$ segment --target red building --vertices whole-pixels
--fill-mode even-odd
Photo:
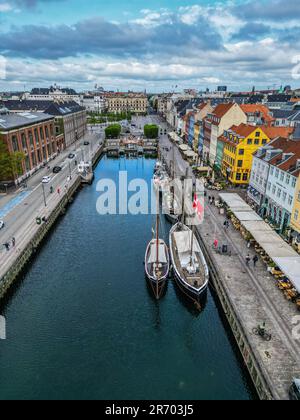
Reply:
[[[0,115],[0,134],[2,139],[7,145],[9,153],[20,152],[24,153],[25,158],[22,164],[23,173],[14,179],[8,180],[0,180],[1,181],[13,181],[16,183],[21,182],[27,178],[48,162],[57,155],[57,141],[54,128],[55,121],[53,116],[42,113],[28,113]]]

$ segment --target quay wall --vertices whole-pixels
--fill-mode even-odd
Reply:
[[[23,271],[30,260],[35,254],[50,231],[56,223],[60,216],[64,215],[69,204],[71,203],[74,196],[80,188],[83,182],[81,177],[78,173],[74,178],[73,182],[69,187],[67,191],[62,195],[59,201],[52,210],[47,219],[47,222],[38,226],[34,220],[29,227],[28,236],[29,238],[24,245],[22,250],[19,252],[11,265],[0,280],[0,300],[2,299],[13,284]],[[102,145],[95,153],[92,159],[93,168],[97,164],[102,157],[104,148]]]

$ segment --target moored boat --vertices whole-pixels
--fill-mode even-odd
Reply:
[[[171,229],[169,238],[170,242],[170,255],[174,273],[175,280],[181,291],[194,301],[199,302],[203,294],[206,293],[209,281],[209,272],[207,264],[199,243],[194,232],[187,226],[180,222]]]

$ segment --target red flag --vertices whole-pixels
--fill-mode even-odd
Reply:
[[[202,219],[204,212],[204,208],[201,203],[197,195],[195,193],[193,207],[194,208],[196,212],[200,219],[201,217]]]

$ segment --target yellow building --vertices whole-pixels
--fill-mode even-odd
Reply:
[[[297,185],[295,191],[294,207],[293,210],[291,220],[291,226],[293,231],[294,231],[293,237],[294,243],[298,246],[299,252],[300,250],[300,176],[299,174]]]
[[[259,127],[242,124],[238,126],[234,126],[229,130],[225,131],[218,141],[224,143],[224,147],[222,163],[222,174],[233,184],[240,185],[249,184],[253,158],[253,154],[260,148],[270,142],[270,138],[267,133],[268,127]]]
[[[136,114],[146,114],[148,107],[148,100],[146,95],[138,93],[137,94],[133,93],[115,93],[106,95],[106,107],[109,113],[113,113],[116,114],[130,112]]]

